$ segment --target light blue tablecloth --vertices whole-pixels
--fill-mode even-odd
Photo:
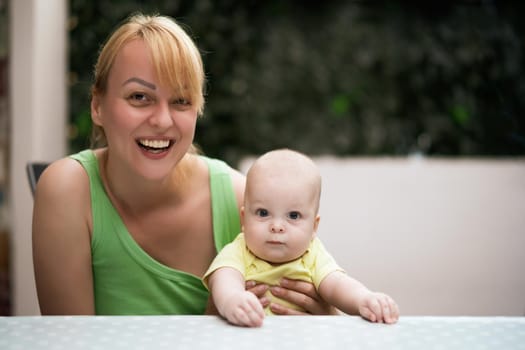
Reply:
[[[446,349],[499,349],[525,349],[525,317],[402,317],[396,325],[372,324],[358,317],[344,316],[272,316],[266,318],[261,328],[243,328],[230,325],[218,317],[210,316],[164,316],[64,317],[0,317],[0,350],[21,349],[31,350],[44,349],[195,349],[241,349],[245,350],[258,349],[313,349],[317,350],[338,349]]]

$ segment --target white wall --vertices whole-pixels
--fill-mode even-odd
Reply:
[[[352,275],[373,289],[391,294],[398,302],[403,315],[525,315],[525,159],[506,160],[486,159],[359,158],[340,159],[324,157],[315,159],[320,167],[323,179],[319,236],[341,265]],[[239,168],[246,169],[251,160],[246,160]]]
[[[53,160],[65,155],[66,147],[66,72],[67,68],[66,53],[66,16],[66,0],[11,0],[9,4],[10,65],[9,79],[11,132],[10,159],[10,215],[12,265],[13,315],[30,315],[39,314],[33,272],[31,242],[32,199],[25,170],[26,162],[33,160]]]

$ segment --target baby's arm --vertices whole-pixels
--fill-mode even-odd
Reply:
[[[245,283],[244,278],[240,272],[235,269],[228,267],[223,267],[214,271],[208,278],[208,285],[216,307],[220,314],[232,323],[241,326],[257,327],[262,325],[265,313],[262,306],[258,298],[252,293],[245,290]]]
[[[391,297],[385,294],[371,291],[360,282],[341,271],[336,271],[331,273],[323,279],[319,287],[320,295],[328,302],[347,314],[360,315],[364,318],[374,322],[396,323],[399,317],[399,310],[397,305]]]

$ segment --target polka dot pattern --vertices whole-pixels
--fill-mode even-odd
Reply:
[[[218,317],[210,316],[99,316],[92,317],[78,316],[64,317],[60,316],[36,317],[0,317],[0,349],[10,350],[17,349],[89,349],[93,350],[110,349],[179,349],[184,350],[215,349],[280,349],[322,350],[331,349],[476,349],[482,350],[499,349],[525,349],[525,317],[401,317],[396,325],[372,324],[358,317],[346,316],[271,316],[266,318],[261,328],[243,328],[230,325]]]

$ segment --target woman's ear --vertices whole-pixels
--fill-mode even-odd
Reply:
[[[102,126],[102,120],[100,110],[100,96],[99,96],[95,93],[93,93],[91,100],[90,109],[91,107],[91,117],[93,124],[100,126]]]

